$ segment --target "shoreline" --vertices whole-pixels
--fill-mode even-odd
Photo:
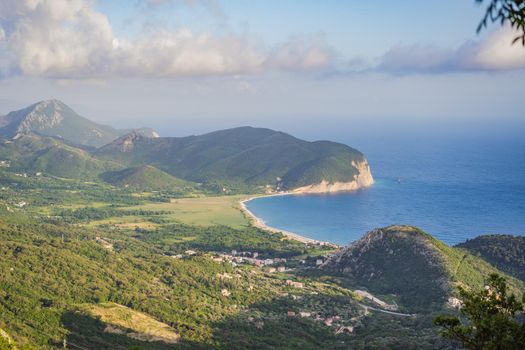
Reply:
[[[291,192],[284,192],[282,193],[271,194],[263,195],[256,195],[239,201],[240,207],[242,212],[247,215],[250,220],[250,222],[253,226],[264,230],[273,233],[282,233],[285,237],[307,244],[316,244],[320,245],[327,244],[333,244],[335,243],[325,242],[317,240],[303,236],[294,232],[279,229],[269,226],[260,218],[255,215],[252,211],[248,209],[246,203],[255,199],[260,198],[278,196],[282,196],[298,194]]]

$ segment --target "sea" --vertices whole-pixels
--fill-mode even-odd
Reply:
[[[470,138],[456,137],[424,139],[420,138],[386,139],[362,144],[357,148],[363,152],[369,161],[375,181],[372,187],[353,192],[329,194],[273,196],[258,198],[247,203],[247,207],[270,227],[293,232],[309,238],[345,245],[358,239],[372,229],[395,224],[403,224],[417,226],[448,244],[453,245],[483,234],[502,234],[525,235],[525,137],[516,136],[511,138],[501,137],[496,138],[486,137]],[[346,144],[353,146],[349,139]]]

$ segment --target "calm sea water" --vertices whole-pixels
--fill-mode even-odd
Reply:
[[[521,139],[488,140],[482,139],[465,141],[457,138],[448,140],[411,140],[378,142],[359,146],[369,160],[376,183],[371,188],[351,193],[324,195],[277,196],[257,199],[248,203],[249,209],[266,222],[269,226],[298,233],[306,237],[343,244],[356,240],[369,230],[393,224],[407,224],[420,227],[448,244],[455,244],[482,234],[493,233],[506,233],[525,236],[525,141]]]

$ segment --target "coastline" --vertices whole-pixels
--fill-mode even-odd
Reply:
[[[298,193],[290,192],[284,192],[280,193],[264,195],[258,195],[247,198],[240,201],[239,202],[241,210],[250,220],[251,224],[255,227],[259,228],[272,233],[282,233],[285,237],[307,244],[311,244],[324,245],[326,244],[335,245],[334,243],[326,242],[321,241],[306,237],[301,235],[294,232],[279,229],[269,226],[260,218],[255,215],[246,205],[246,203],[252,200],[259,198],[278,196],[295,195]]]
[[[268,194],[255,195],[239,201],[240,209],[249,219],[252,225],[272,233],[280,233],[291,239],[307,244],[328,245],[336,247],[341,247],[334,243],[321,241],[303,236],[297,233],[278,229],[267,225],[262,219],[258,217],[247,207],[246,203],[257,198],[280,196],[308,194],[314,194],[342,192],[353,192],[357,190],[371,186],[374,182],[368,163],[366,162],[358,164],[352,164],[361,171],[354,181],[329,183],[328,181],[324,180],[319,183],[297,188],[290,191]]]

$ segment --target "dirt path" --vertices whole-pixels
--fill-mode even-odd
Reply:
[[[397,316],[406,317],[414,317],[418,314],[408,314],[390,311],[377,308],[369,306],[359,303],[360,306],[363,307],[366,311],[371,310],[388,314]]]

